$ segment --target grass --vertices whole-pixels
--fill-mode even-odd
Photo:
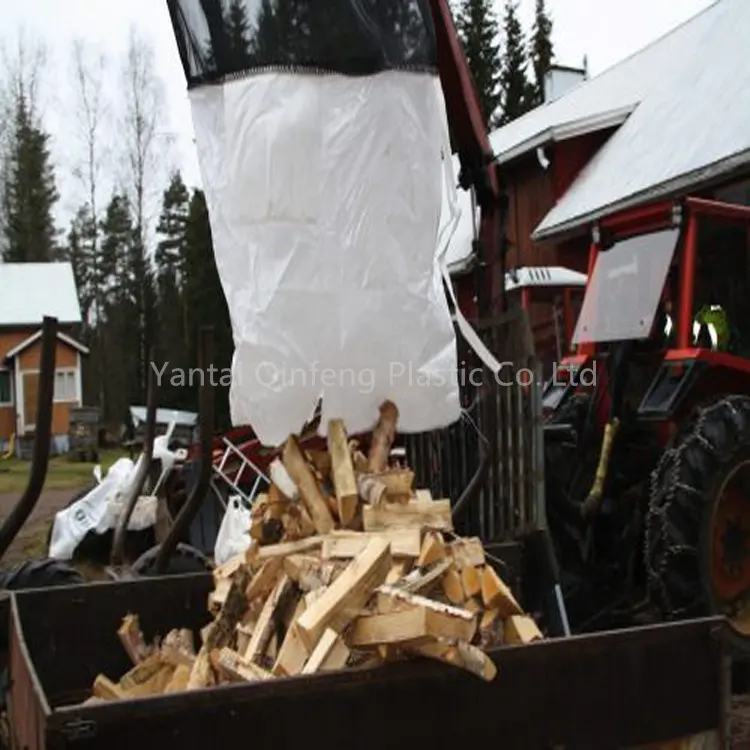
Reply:
[[[64,456],[57,456],[50,459],[44,489],[76,489],[83,488],[93,482],[93,469],[96,464],[85,462],[73,461]],[[15,493],[22,492],[27,484],[31,467],[31,461],[12,458],[0,461],[0,493]],[[129,456],[126,451],[119,449],[100,452],[100,464],[104,476],[113,463],[120,458]]]

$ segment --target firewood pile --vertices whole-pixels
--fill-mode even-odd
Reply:
[[[504,644],[527,643],[542,637],[533,619],[525,614],[488,559],[479,539],[458,538],[454,533],[449,500],[432,498],[428,490],[413,490],[413,471],[388,461],[396,431],[398,412],[394,404],[385,402],[367,456],[348,438],[342,421],[333,420],[328,424],[328,451],[304,452],[295,436],[288,438],[281,457],[271,466],[271,487],[253,505],[250,549],[214,570],[215,587],[207,603],[214,620],[201,632],[201,644],[196,650],[190,630],[175,630],[148,646],[141,634],[137,615],[129,614],[117,633],[134,666],[116,684],[103,674],[96,678],[91,701],[112,700],[196,689],[229,683],[249,682],[349,668],[372,667],[407,658],[420,656],[442,661],[490,681],[496,677],[496,668],[486,651]]]

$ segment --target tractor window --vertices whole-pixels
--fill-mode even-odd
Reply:
[[[610,248],[599,253],[585,296],[573,339],[574,344],[623,340],[638,340],[647,338],[650,334],[667,276],[677,246],[679,229],[670,229],[626,239],[616,243]]]

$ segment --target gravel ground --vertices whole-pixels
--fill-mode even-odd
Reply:
[[[3,568],[27,559],[46,555],[46,542],[48,531],[56,512],[63,508],[79,490],[75,489],[50,489],[44,491],[30,517],[9,549],[2,561]],[[0,493],[0,524],[5,520],[19,498],[18,493]]]

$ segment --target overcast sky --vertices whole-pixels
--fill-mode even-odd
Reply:
[[[44,81],[43,98],[47,126],[52,132],[62,191],[69,196],[71,161],[71,141],[65,134],[70,125],[69,57],[72,39],[80,37],[117,57],[126,49],[130,25],[134,24],[151,37],[157,53],[157,72],[164,81],[166,111],[169,121],[164,130],[175,134],[174,159],[189,184],[201,184],[192,139],[192,131],[183,75],[172,36],[165,0],[0,0],[3,38],[11,40],[19,28],[27,35],[41,38],[48,46],[50,59]],[[649,43],[711,4],[715,0],[547,0],[554,24],[553,40],[558,64],[580,67],[586,54],[590,74],[595,75]],[[535,0],[521,0],[522,21],[529,27]],[[502,11],[503,1],[497,0],[498,10]]]

